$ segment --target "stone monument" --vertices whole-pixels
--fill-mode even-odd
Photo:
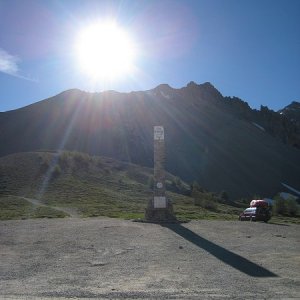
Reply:
[[[162,222],[175,221],[176,219],[173,213],[173,207],[171,201],[167,199],[165,193],[166,189],[165,184],[165,159],[166,161],[165,152],[165,134],[163,126],[154,126],[154,182],[153,193],[154,191],[153,199],[150,199],[146,210],[145,217],[147,221],[158,222]]]

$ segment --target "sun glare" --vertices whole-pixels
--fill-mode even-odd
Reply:
[[[136,48],[128,33],[115,23],[111,22],[107,22],[105,23],[96,23],[85,28],[79,33],[78,38],[75,45],[76,55],[80,68],[85,74],[94,79],[107,79],[112,80],[123,75],[132,73],[136,54]]]

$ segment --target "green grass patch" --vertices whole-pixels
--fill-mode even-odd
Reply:
[[[0,220],[24,219],[35,218],[62,218],[68,216],[66,213],[57,210],[50,207],[36,206],[25,200],[18,197],[12,196],[5,196],[0,198]]]
[[[269,223],[274,224],[284,224],[289,223],[296,224],[300,224],[300,217],[298,216],[294,217],[282,216],[272,216],[271,221],[270,219]]]
[[[28,218],[34,210],[34,206],[30,203],[25,200],[16,197],[10,196],[5,196],[0,198],[0,220],[20,219],[24,218]]]
[[[69,216],[69,215],[64,212],[60,211],[50,207],[39,206],[35,208],[35,209],[31,215],[30,217],[33,218],[63,218]]]
[[[92,157],[86,154],[75,152],[35,152],[16,154],[14,159],[7,159],[6,164],[0,165],[0,202],[0,220],[30,218],[49,218],[64,217],[68,215],[52,207],[67,207],[76,209],[82,217],[94,217],[103,216],[115,218],[132,219],[143,218],[148,202],[153,196],[151,179],[153,175],[153,170],[128,163],[124,163],[110,158],[100,157]],[[181,220],[195,220],[199,219],[222,220],[237,220],[240,213],[247,207],[248,203],[242,202],[230,202],[225,192],[220,194],[212,193],[194,185],[192,191],[187,184],[170,174],[167,174],[167,197],[172,200],[177,218]],[[270,221],[279,222],[300,223],[298,218],[274,216]],[[17,195],[42,201],[47,207],[34,205],[20,198],[8,195]]]

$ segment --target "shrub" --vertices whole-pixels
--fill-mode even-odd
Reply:
[[[153,190],[154,186],[154,180],[153,176],[149,176],[147,184],[150,189]]]
[[[229,197],[226,191],[222,191],[220,194],[221,199],[225,201],[225,202],[229,201]]]
[[[182,181],[179,177],[172,177],[171,179],[171,183],[170,181],[166,181],[166,188],[167,190],[175,193],[184,195],[189,196],[191,195],[191,189],[187,186]]]
[[[103,168],[104,165],[101,159],[99,158],[96,159],[97,163],[96,164],[98,168]]]
[[[274,200],[273,213],[278,215],[279,214],[284,215],[286,211],[285,202],[285,200],[279,196],[276,196]]]
[[[296,200],[292,198],[288,198],[285,202],[286,206],[286,211],[288,215],[292,216],[296,216],[298,211],[298,206]]]
[[[57,178],[61,173],[61,169],[59,165],[56,165],[54,168],[52,175],[53,175],[53,178]]]
[[[204,208],[208,209],[209,210],[215,211],[217,210],[217,206],[216,202],[212,199],[206,199],[204,202]]]
[[[250,200],[246,198],[242,198],[241,197],[240,202],[244,203],[248,205],[250,202]]]
[[[191,190],[190,195],[195,198],[200,193],[204,193],[205,191],[195,180],[190,186]]]
[[[181,179],[178,177],[174,177],[176,178],[172,178],[171,184],[173,184],[171,185],[177,188],[180,189],[180,188],[182,185]]]
[[[217,211],[217,205],[216,200],[211,193],[203,193],[198,191],[194,191],[194,197],[193,195],[194,201],[194,205],[199,206],[206,209],[214,211]]]
[[[73,155],[74,161],[77,167],[87,169],[89,165],[90,158],[88,154],[79,152],[74,152],[72,153]]]
[[[194,201],[195,206],[199,206],[206,209],[214,211],[218,210],[217,209],[217,205],[215,201],[211,199],[199,198],[195,198]]]
[[[61,167],[62,168],[64,169],[68,167],[69,163],[69,159],[70,153],[68,152],[65,152],[61,153],[58,159],[58,162]]]
[[[105,175],[110,175],[111,174],[111,170],[107,168],[104,168],[103,171]]]
[[[149,179],[149,176],[144,173],[140,171],[136,168],[132,168],[130,167],[127,172],[127,176],[131,179],[139,183],[143,184],[147,184]]]
[[[39,170],[40,174],[43,174],[47,172],[49,168],[49,163],[46,161],[45,161],[41,163]]]
[[[298,206],[297,201],[293,198],[289,198],[285,200],[278,195],[274,199],[273,213],[279,215],[285,215],[292,216],[296,216],[298,212]]]

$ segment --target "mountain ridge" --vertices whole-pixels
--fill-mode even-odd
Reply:
[[[75,150],[95,155],[102,155],[146,166],[153,166],[153,126],[159,124],[166,127],[167,170],[187,181],[197,180],[204,187],[212,191],[226,190],[233,198],[257,194],[268,195],[276,193],[281,182],[287,182],[299,189],[296,178],[300,178],[299,131],[298,125],[289,121],[287,117],[262,106],[260,111],[251,109],[247,103],[236,97],[225,97],[210,83],[198,84],[191,82],[186,86],[177,90],[164,83],[151,90],[123,93],[108,91],[100,93],[90,93],[74,89],[63,92],[55,96],[17,110],[0,114],[0,157],[11,153],[41,149]],[[264,169],[269,178],[262,175],[257,176],[257,171]]]

